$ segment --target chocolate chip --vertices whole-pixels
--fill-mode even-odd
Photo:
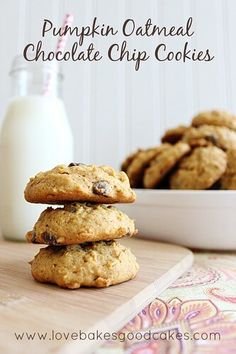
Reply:
[[[92,242],[85,242],[81,244],[80,243],[80,247],[85,250],[88,249],[93,249],[94,247],[94,243]]]
[[[216,137],[213,135],[208,135],[205,137],[207,141],[211,142],[213,145],[217,145],[218,142]]]
[[[76,213],[77,209],[75,204],[68,204],[66,205],[65,206],[65,210],[71,213]]]
[[[45,242],[46,244],[51,245],[57,245],[57,241],[55,237],[55,236],[52,235],[47,232],[43,232],[42,234],[42,238]]]
[[[87,166],[85,164],[81,163],[71,163],[67,166],[69,167],[78,166]]]
[[[112,240],[104,240],[105,244],[109,246],[110,245],[112,245],[114,241]]]
[[[52,246],[48,246],[55,252],[61,251],[65,252],[66,251],[66,247],[68,246],[60,245],[61,246],[50,245]]]
[[[97,206],[97,205],[93,203],[85,202],[84,205],[88,207],[93,207]]]
[[[96,194],[104,196],[109,196],[111,191],[111,189],[110,184],[106,181],[98,181],[93,184],[93,193]]]
[[[34,231],[32,234],[31,242],[35,244],[39,243],[37,240],[36,234]]]

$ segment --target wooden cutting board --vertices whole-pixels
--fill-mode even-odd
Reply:
[[[128,239],[120,242],[131,248],[137,258],[140,265],[140,271],[135,279],[125,283],[104,289],[90,289],[66,290],[53,285],[39,284],[31,278],[30,267],[27,262],[31,260],[41,246],[35,245],[0,241],[0,352],[5,354],[20,353],[24,354],[33,353],[75,353],[79,354],[90,353],[92,349],[97,348],[100,342],[80,340],[76,339],[76,334],[66,340],[61,337],[75,332],[79,334],[80,330],[86,333],[100,331],[111,333],[120,329],[139,312],[191,266],[193,259],[192,253],[188,250],[178,246],[137,239]],[[30,339],[16,340],[15,333],[19,334],[26,332],[34,335],[34,331],[44,335],[47,331],[45,340],[39,338],[37,333],[35,334],[34,340]]]

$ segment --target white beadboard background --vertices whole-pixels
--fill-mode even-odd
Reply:
[[[90,24],[94,16],[98,17],[99,22],[120,26],[126,18],[130,17],[142,25],[150,16],[155,23],[162,25],[183,25],[189,16],[193,16],[195,35],[190,41],[192,46],[200,49],[209,47],[216,57],[212,63],[159,63],[155,60],[144,63],[138,73],[134,71],[133,64],[125,63],[112,63],[107,60],[97,63],[66,62],[63,67],[65,77],[64,86],[64,98],[70,122],[73,129],[75,141],[75,160],[88,163],[109,164],[117,167],[126,154],[138,147],[148,147],[158,143],[161,135],[166,128],[188,122],[193,114],[201,110],[216,108],[221,108],[236,112],[236,8],[236,0],[34,0],[9,0],[0,2],[1,54],[0,58],[1,70],[0,99],[0,122],[2,121],[10,92],[10,82],[8,74],[13,57],[21,52],[27,42],[37,42],[40,38],[41,29],[44,17],[52,20],[57,26],[61,25],[65,12],[71,12],[75,15],[74,25]],[[158,36],[151,39],[129,40],[129,47],[154,48],[159,40]],[[166,39],[167,44],[174,49],[181,48],[185,39]],[[94,42],[101,48],[112,40],[101,38]],[[53,49],[56,44],[48,39],[45,46]]]

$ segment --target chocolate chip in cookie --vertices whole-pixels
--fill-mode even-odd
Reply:
[[[73,204],[68,203],[70,204],[67,204],[64,206],[65,210],[71,213],[76,213],[77,210],[76,203],[71,203]]]
[[[93,193],[96,194],[104,196],[108,196],[110,195],[111,187],[110,189],[110,184],[106,181],[98,181],[93,184]]]
[[[49,233],[45,231],[45,232],[42,233],[42,236],[41,236],[45,243],[49,245],[57,245],[57,240],[55,236],[50,234]]]
[[[31,242],[35,244],[40,243],[37,241],[37,237],[35,232],[33,230],[31,238]]]
[[[85,164],[81,163],[71,163],[67,166],[69,167],[80,166],[87,166]]]

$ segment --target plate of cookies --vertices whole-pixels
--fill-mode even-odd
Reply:
[[[213,110],[198,114],[193,118],[190,126],[181,126],[168,130],[162,138],[160,145],[146,149],[140,149],[128,156],[122,164],[121,169],[127,173],[132,188],[136,188],[137,200],[135,205],[122,205],[122,209],[135,219],[140,235],[146,238],[152,238],[180,244],[194,248],[219,249],[235,249],[234,231],[236,226],[236,116],[227,112]]]

